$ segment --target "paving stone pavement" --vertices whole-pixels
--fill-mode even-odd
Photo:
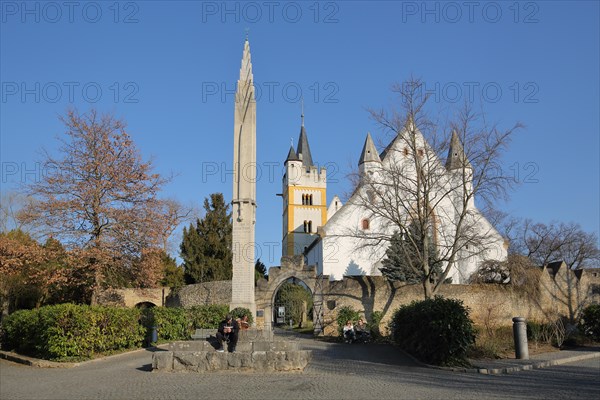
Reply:
[[[553,371],[548,371],[539,379],[534,371],[526,371],[511,375],[493,376],[470,374],[424,368],[393,346],[377,344],[351,345],[324,342],[301,338],[301,348],[313,350],[313,359],[304,372],[280,373],[231,373],[219,372],[206,374],[151,372],[152,351],[140,351],[107,358],[68,369],[37,368],[0,360],[0,399],[223,399],[239,398],[248,399],[363,399],[434,398],[452,399],[513,398],[547,398],[550,394],[556,398],[568,398],[575,393],[570,385],[577,385],[577,395],[596,399],[596,386],[586,386],[600,369],[594,366],[573,374],[578,378],[553,384]],[[559,376],[569,376],[571,369]]]

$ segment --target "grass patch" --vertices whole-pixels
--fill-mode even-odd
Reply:
[[[507,358],[514,355],[514,344],[512,327],[500,327],[492,330],[488,329],[482,329],[481,327],[477,327],[477,334],[474,346],[469,351],[468,357],[478,359],[485,358],[492,359]]]

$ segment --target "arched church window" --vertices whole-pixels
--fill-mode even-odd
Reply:
[[[308,233],[312,233],[312,221],[308,221]]]
[[[304,232],[307,233],[308,231],[308,221],[305,220],[304,223]]]
[[[408,147],[404,147],[403,151],[404,155],[404,156],[408,156],[409,152],[409,151]]]
[[[362,224],[362,228],[363,230],[367,230],[370,229],[370,222],[368,218],[364,218],[361,223]]]
[[[311,193],[309,196],[309,204],[312,205],[313,205],[313,196]]]

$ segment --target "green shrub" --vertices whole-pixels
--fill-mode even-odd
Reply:
[[[587,306],[582,312],[579,322],[579,328],[582,333],[586,336],[590,338],[595,341],[600,341],[600,305],[596,304]]]
[[[380,327],[381,321],[383,317],[383,312],[381,311],[374,311],[371,316],[371,320],[368,324],[368,327],[372,336],[375,338],[380,337],[381,335],[380,331]]]
[[[148,314],[144,320],[148,329],[156,326],[159,340],[163,341],[180,340],[188,339],[193,332],[192,322],[189,317],[189,311],[183,308],[154,307],[144,310]]]
[[[243,317],[244,315],[248,316],[248,321],[251,326],[254,322],[252,313],[249,309],[241,307],[239,307],[230,311],[230,313],[233,317],[235,319]]]
[[[3,349],[12,350],[25,354],[31,354],[35,353],[36,341],[36,337],[39,337],[38,324],[39,314],[38,310],[19,310],[5,317],[2,322],[3,333],[2,340],[2,345]]]
[[[156,327],[159,341],[188,340],[196,329],[216,329],[221,321],[225,318],[229,311],[228,305],[203,305],[189,308],[154,307],[144,310],[143,324],[149,332],[152,327]]]
[[[468,314],[468,310],[461,301],[453,299],[447,299],[437,296],[435,298],[422,301],[415,301],[408,305],[404,305],[394,312],[391,324],[392,334],[394,341],[411,354],[425,362],[440,365],[465,365],[467,352],[475,341],[475,330],[472,322]]]
[[[60,304],[32,310],[24,310],[16,312],[6,317],[3,321],[3,344],[6,349],[16,351],[20,353],[53,360],[68,360],[89,358],[96,353],[103,353],[140,346],[144,337],[145,330],[140,323],[140,311],[136,309],[101,307],[91,307],[86,305]]]
[[[343,328],[348,320],[355,322],[360,318],[359,312],[354,310],[354,308],[350,306],[343,306],[338,310],[337,318],[338,332],[340,336],[343,336]]]
[[[191,321],[192,329],[214,329],[218,328],[219,323],[224,319],[228,312],[229,308],[227,305],[205,305],[201,306],[194,306],[187,310]]]

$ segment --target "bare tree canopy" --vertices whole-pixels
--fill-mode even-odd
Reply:
[[[58,157],[44,151],[43,163],[51,173],[45,174],[39,181],[29,185],[25,192],[36,201],[26,206],[20,217],[24,221],[40,225],[46,234],[54,237],[67,244],[82,248],[94,247],[113,250],[123,254],[140,254],[144,248],[162,244],[165,228],[164,207],[169,208],[158,199],[157,195],[165,183],[169,180],[152,171],[153,167],[151,161],[144,161],[127,132],[125,122],[109,114],[101,115],[95,110],[82,114],[71,109],[61,120],[67,128],[64,136],[58,138],[61,144]]]
[[[12,230],[18,230],[30,233],[30,226],[25,225],[23,221],[18,218],[21,211],[31,199],[21,193],[14,191],[2,191],[0,198],[0,233],[6,233]]]
[[[401,109],[388,112],[381,110],[371,110],[372,117],[385,131],[391,133],[394,138],[382,153],[381,161],[365,162],[358,176],[356,189],[349,201],[366,210],[374,228],[365,230],[356,229],[348,234],[363,239],[363,246],[389,245],[395,233],[414,232],[410,235],[404,235],[401,247],[410,263],[408,267],[420,276],[426,298],[432,297],[444,282],[456,272],[465,270],[464,265],[488,258],[499,259],[505,255],[504,240],[474,205],[475,199],[486,204],[506,197],[512,183],[511,177],[501,174],[500,160],[513,135],[522,126],[518,124],[505,130],[487,124],[484,116],[475,114],[467,105],[457,112],[456,119],[442,127],[429,117],[426,106],[428,98],[419,80],[411,80],[392,89],[401,99]],[[436,249],[437,259],[442,264],[441,273],[431,264],[431,247]],[[469,276],[462,276],[460,281],[467,281]],[[446,161],[441,160],[448,153]]]
[[[514,245],[514,250],[528,257],[538,266],[544,266],[551,262],[562,261],[571,269],[577,269],[593,267],[600,267],[600,251],[598,247],[598,238],[596,234],[583,231],[580,225],[575,223],[564,223],[552,222],[548,225],[541,223],[535,223],[528,219],[520,224],[517,238]]]

